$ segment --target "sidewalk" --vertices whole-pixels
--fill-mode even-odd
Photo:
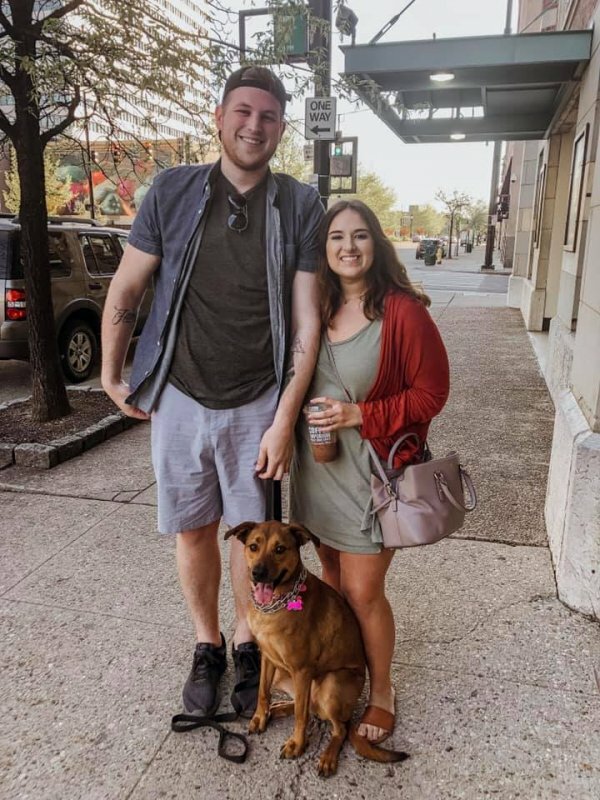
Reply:
[[[29,473],[16,467],[0,472],[1,529],[0,594],[2,629],[0,797],[9,799],[134,800],[201,797],[210,800],[397,797],[407,800],[512,800],[596,800],[600,795],[600,639],[598,626],[558,603],[544,529],[543,511],[554,411],[518,311],[500,307],[464,307],[450,300],[432,307],[452,358],[453,389],[447,408],[433,426],[430,443],[435,454],[457,448],[477,484],[480,505],[459,535],[434,546],[397,553],[389,574],[388,591],[399,627],[393,668],[398,697],[398,725],[392,744],[411,753],[409,761],[390,767],[360,760],[348,744],[344,747],[337,776],[325,781],[316,776],[315,759],[327,734],[323,725],[312,723],[309,751],[296,762],[279,760],[279,749],[291,728],[291,720],[276,721],[261,738],[252,738],[249,759],[242,767],[217,758],[215,732],[170,733],[170,716],[180,709],[180,689],[190,666],[193,638],[177,583],[172,540],[155,535],[155,494],[147,426],[141,425],[46,473]],[[225,570],[221,625],[227,638],[232,634],[231,591]],[[224,695],[227,699],[233,678],[228,670]]]
[[[466,253],[463,247],[459,245],[459,255],[455,256],[455,245],[453,245],[453,254],[451,259],[447,257],[443,259],[442,264],[426,269],[440,269],[448,271],[461,272],[473,272],[478,273],[482,272],[482,267],[485,257],[485,245],[478,245],[474,247],[470,253]],[[494,269],[490,270],[484,270],[485,274],[492,275],[510,275],[512,270],[503,268],[501,263],[499,251],[496,248],[493,259]],[[406,251],[414,254],[416,247],[416,243],[402,242],[395,245],[402,257],[402,252]],[[418,262],[419,268],[424,268],[423,260]]]

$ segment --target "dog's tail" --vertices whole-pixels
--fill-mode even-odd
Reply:
[[[355,751],[361,756],[370,760],[382,763],[393,763],[402,761],[409,758],[409,754],[403,751],[389,750],[373,744],[365,737],[361,736],[358,732],[356,725],[350,724],[348,731],[348,737]]]

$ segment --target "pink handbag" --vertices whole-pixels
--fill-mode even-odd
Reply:
[[[435,543],[461,528],[464,523],[465,514],[474,510],[477,504],[476,492],[471,478],[459,463],[458,453],[452,452],[442,459],[431,459],[427,443],[422,449],[420,437],[412,431],[400,437],[394,444],[389,454],[386,469],[382,465],[370,441],[366,440],[370,456],[378,474],[371,474],[372,514],[377,514],[381,527],[384,548],[409,547]],[[399,470],[393,468],[393,458],[398,449],[408,439],[415,439],[419,451],[426,455],[421,463],[408,465]],[[327,341],[327,349],[330,362],[338,380],[350,402],[355,402],[339,374],[331,346]],[[469,495],[469,502],[464,504],[464,485]]]
[[[389,455],[386,468],[383,467],[371,443],[367,442],[370,455],[377,472],[371,476],[372,513],[377,514],[382,531],[383,543],[386,548],[408,547],[434,543],[460,529],[464,523],[465,515],[476,507],[477,501],[474,485],[470,477],[460,464],[457,453],[451,452],[445,458],[433,459],[394,470],[392,465],[395,453],[404,441],[411,438],[415,439],[420,448],[420,440],[416,433],[408,433],[396,441]],[[469,502],[464,504],[464,489],[465,485],[469,495]]]

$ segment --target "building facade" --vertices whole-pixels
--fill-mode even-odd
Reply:
[[[528,330],[545,333],[546,354],[544,372],[556,411],[545,513],[550,545],[560,598],[570,607],[600,619],[600,170],[596,169],[600,139],[600,0],[521,0],[518,31],[593,30],[592,57],[581,79],[571,86],[545,140],[511,143],[507,146],[502,187],[509,194],[510,212],[502,233],[501,248],[504,263],[512,268],[508,300],[510,306],[520,309]]]

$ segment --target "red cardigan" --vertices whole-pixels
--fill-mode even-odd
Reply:
[[[416,432],[423,443],[426,438],[430,422],[443,408],[449,395],[449,365],[446,351],[436,324],[423,304],[402,292],[392,291],[386,296],[381,333],[381,350],[376,378],[365,400],[358,403],[363,419],[360,434],[363,439],[369,439],[380,458],[386,459],[393,444],[403,433]],[[411,440],[404,445],[394,459],[394,466],[398,467],[411,460],[417,448]]]

